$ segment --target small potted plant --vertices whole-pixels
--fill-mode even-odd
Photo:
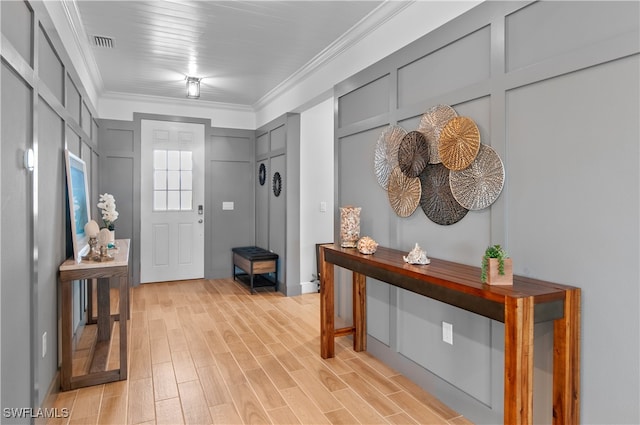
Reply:
[[[512,261],[509,257],[505,249],[500,245],[488,246],[482,259],[481,276],[481,282],[492,285],[512,285],[513,283]]]

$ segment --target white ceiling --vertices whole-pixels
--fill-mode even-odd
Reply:
[[[107,1],[75,0],[73,4],[81,22],[78,31],[87,37],[83,50],[86,62],[94,64],[94,78],[102,95],[128,94],[186,99],[185,74],[202,77],[201,100],[231,104],[254,106],[276,92],[289,82],[304,75],[356,42],[377,24],[403,7],[402,2],[364,1],[237,1],[191,0]],[[96,47],[93,41],[95,35],[112,37],[115,48]]]

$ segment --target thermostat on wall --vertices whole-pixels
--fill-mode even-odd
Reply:
[[[234,210],[234,202],[232,202],[224,201],[222,204],[222,209],[225,210]]]

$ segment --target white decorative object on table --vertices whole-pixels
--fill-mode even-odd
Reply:
[[[119,215],[116,209],[116,205],[114,196],[108,193],[100,195],[99,202],[97,205],[101,210],[102,217],[105,227],[110,231],[110,235],[109,248],[113,248],[115,245],[115,230],[114,221],[116,221]]]
[[[377,249],[378,243],[370,237],[364,235],[357,243],[357,248],[360,253],[365,254],[374,254]]]
[[[425,265],[430,263],[430,259],[428,258],[425,250],[421,249],[418,243],[416,243],[414,248],[409,252],[407,256],[403,256],[404,261],[410,264],[416,264]]]

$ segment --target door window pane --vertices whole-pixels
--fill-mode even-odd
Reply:
[[[178,210],[189,211],[193,209],[192,195],[193,184],[192,168],[192,151],[164,150],[154,150],[153,155],[153,166],[154,170],[153,179],[153,187],[154,191],[153,200],[153,209],[156,211]]]
[[[181,171],[181,179],[180,177],[181,185],[181,189],[184,190],[192,190],[192,171]]]
[[[190,191],[181,191],[181,209],[184,210],[189,210],[191,209],[192,201],[192,192]]]
[[[166,197],[166,191],[154,191],[154,199],[153,204],[154,210],[163,211],[161,210],[166,210],[167,206]]]
[[[192,170],[192,152],[190,151],[182,151],[181,154],[181,170]]]
[[[180,171],[176,171],[170,170],[168,171],[167,172],[167,189],[170,190],[180,190]]]
[[[168,191],[167,194],[167,210],[180,210],[181,205],[180,204],[180,191]]]
[[[180,168],[180,151],[167,151],[167,169],[170,170],[179,170]]]
[[[154,173],[154,190],[166,190],[167,188],[167,172],[163,170],[155,170]]]

